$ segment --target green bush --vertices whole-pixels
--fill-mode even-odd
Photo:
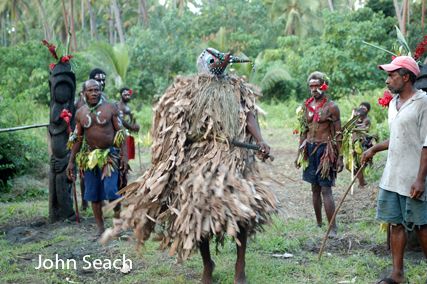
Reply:
[[[35,169],[41,162],[48,163],[48,153],[46,143],[42,141],[36,136],[20,131],[22,132],[6,132],[0,133],[0,192],[8,192],[12,186],[11,178],[16,177]],[[12,127],[12,125],[0,122],[0,129]]]

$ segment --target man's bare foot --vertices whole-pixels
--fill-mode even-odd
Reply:
[[[331,228],[331,229],[328,235],[328,238],[335,238],[337,233],[337,229],[335,228]]]
[[[204,270],[203,275],[201,281],[201,283],[206,284],[211,284],[213,280],[212,279],[212,275],[215,267],[215,263],[211,260],[211,264],[204,267]]]
[[[359,184],[358,188],[363,188],[369,183],[365,180],[363,180],[362,184]]]
[[[84,203],[83,201],[81,205],[82,211],[86,211],[88,209],[89,205],[87,201],[84,201]]]
[[[99,236],[100,238],[103,233],[104,233],[105,229],[98,229],[95,233],[95,234],[89,237],[89,240],[94,241],[98,240]]]
[[[235,270],[235,274],[234,283],[237,284],[245,284],[247,283],[245,273],[245,263],[237,262],[236,261]]]
[[[401,283],[405,283],[406,281],[406,279],[402,276],[393,276],[393,273],[386,277],[371,284],[385,284],[390,283],[388,284]]]
[[[113,218],[115,218],[119,219],[120,217],[120,210],[118,211],[114,211],[114,215]]]

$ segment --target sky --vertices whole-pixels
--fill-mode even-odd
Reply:
[[[199,12],[199,9],[195,7],[192,3],[188,3],[188,5],[187,5],[192,12],[195,13]],[[159,2],[161,5],[165,5],[166,0],[159,0]],[[196,3],[200,5],[202,4],[200,0],[195,0]]]

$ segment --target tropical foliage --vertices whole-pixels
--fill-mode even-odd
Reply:
[[[331,80],[330,93],[334,99],[347,97],[352,87],[356,86],[356,93],[362,94],[384,86],[384,74],[376,68],[379,63],[390,62],[390,56],[361,42],[365,41],[389,50],[396,42],[396,26],[405,25],[405,29],[400,28],[405,36],[409,49],[414,50],[424,35],[425,0],[372,0],[366,1],[344,0],[309,0],[305,1],[285,0],[200,0],[196,1],[171,0],[3,0],[0,5],[0,104],[0,122],[4,125],[16,126],[48,121],[49,86],[47,80],[52,57],[42,43],[43,39],[56,44],[61,42],[63,46],[70,46],[68,54],[72,54],[78,86],[87,79],[91,69],[98,66],[107,72],[106,94],[113,100],[118,99],[118,90],[125,85],[133,89],[132,105],[138,114],[145,113],[138,122],[148,128],[150,118],[145,111],[168,86],[176,75],[194,73],[197,56],[208,46],[254,61],[255,69],[249,64],[235,64],[231,71],[247,77],[250,84],[262,90],[265,102],[288,101],[301,102],[308,94],[305,81],[309,73],[318,70],[327,73]]]

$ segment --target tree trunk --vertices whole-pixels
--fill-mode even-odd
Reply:
[[[100,42],[99,39],[97,31],[96,23],[96,19],[94,14],[93,14],[91,5],[89,1],[90,0],[86,0],[86,2],[88,6],[89,11],[91,20],[91,26],[92,24],[91,30],[93,27],[93,29],[95,36],[96,39],[98,43]]]
[[[426,0],[423,0],[422,5],[422,13],[421,24],[422,28],[424,28],[425,12],[425,4]]]
[[[14,46],[18,45],[17,44],[17,35],[18,23],[17,12],[17,8],[16,1],[14,1],[14,5],[15,17],[14,16],[15,23],[14,32],[15,36],[14,41]]]
[[[16,10],[16,13],[20,20],[23,26],[25,32],[28,38],[31,39],[31,38],[26,27],[26,26],[23,21],[18,10]]]
[[[2,14],[1,23],[1,34],[3,42],[4,47],[7,47],[7,41],[5,29],[5,22],[4,17]]]
[[[109,18],[110,37],[110,44],[113,44],[114,38],[114,34],[113,36],[114,30],[113,16],[114,10],[113,12],[113,8],[111,5],[110,9]]]
[[[116,23],[119,35],[120,41],[121,44],[125,45],[125,42],[122,27],[120,17],[120,15],[116,0],[112,0],[115,12],[115,15]]]
[[[140,5],[138,5],[138,26],[141,22],[141,21],[142,15],[141,17],[142,11]],[[140,25],[143,26],[143,25],[144,24]]]
[[[395,8],[396,16],[398,20],[400,30],[402,30],[402,21],[401,14],[398,4],[397,0],[393,0],[393,1]]]
[[[407,24],[409,27],[410,21],[410,16],[412,12],[411,6],[411,2],[409,1],[408,1],[407,14]]]
[[[72,35],[74,43],[74,52],[78,52],[77,47],[76,37],[75,30],[74,19],[74,15],[73,10],[74,12],[73,4],[73,0],[71,0],[71,27]]]
[[[333,0],[328,0],[329,7],[331,12],[334,12]]]
[[[47,35],[47,41],[51,41],[51,35],[49,29],[48,23],[47,22],[47,18],[45,12],[41,3],[41,0],[38,0],[39,6],[40,6],[43,17],[43,21],[44,21],[45,28]]]
[[[142,12],[144,21],[147,28],[149,27],[147,11],[146,10],[146,4],[145,0],[138,0],[138,4],[139,8]]]
[[[62,0],[62,7],[64,22],[67,29],[68,25],[69,27],[66,13],[66,10],[64,0]]]
[[[85,21],[84,10],[85,12],[84,7],[84,0],[81,0],[81,27],[82,25],[81,29],[82,33],[81,32],[82,42],[82,46],[85,46],[84,37],[84,23]]]
[[[407,10],[407,6],[408,0],[404,0],[403,15],[402,23],[402,27],[401,31],[404,37],[405,35],[406,37],[406,20]]]

